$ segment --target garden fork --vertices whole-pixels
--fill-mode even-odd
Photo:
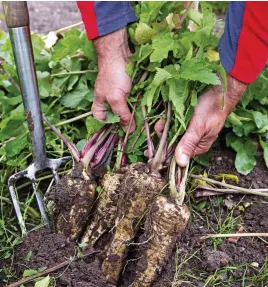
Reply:
[[[25,112],[32,144],[32,149],[33,163],[24,170],[17,173],[11,176],[8,181],[8,185],[12,200],[23,236],[27,234],[26,226],[20,209],[19,202],[15,189],[15,184],[18,179],[27,178],[31,181],[39,209],[45,226],[49,227],[49,222],[43,200],[38,188],[35,175],[39,171],[49,168],[52,172],[56,183],[59,182],[58,168],[67,161],[71,157],[66,157],[55,159],[50,159],[46,157],[44,129],[38,87],[33,54],[29,24],[29,18],[27,2],[23,1],[4,1],[3,6],[6,22],[9,32],[14,56],[16,65]]]

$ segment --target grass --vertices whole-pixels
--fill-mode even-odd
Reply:
[[[246,264],[232,265],[225,266],[217,269],[213,272],[206,271],[202,266],[202,246],[195,247],[184,250],[185,245],[176,249],[175,260],[176,271],[172,283],[172,287],[182,286],[186,287],[191,286],[197,286],[196,282],[201,283],[203,287],[239,287],[268,287],[268,259],[261,265],[257,267],[250,262]],[[238,229],[243,223],[243,215],[235,216],[234,210],[244,210],[250,205],[255,203],[268,204],[268,202],[261,198],[257,201],[249,201],[248,197],[244,196],[237,202],[234,197],[234,203],[231,209],[227,209],[224,203],[225,197],[219,197],[217,196],[200,203],[196,203],[191,199],[187,203],[190,207],[193,220],[199,220],[200,224],[203,225],[207,233],[223,234],[232,233],[236,233]],[[225,239],[219,238],[210,239],[211,245],[216,251]],[[194,188],[190,187],[190,195]]]

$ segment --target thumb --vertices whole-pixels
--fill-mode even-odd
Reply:
[[[104,105],[104,101],[103,101],[102,97],[96,96],[94,96],[94,99],[91,110],[92,110],[93,116],[98,120],[102,122],[106,120],[107,115],[107,111]]]
[[[191,158],[195,156],[195,152],[201,139],[201,135],[198,135],[196,132],[192,131],[187,131],[181,139],[176,148],[175,155],[176,160],[178,165],[182,167],[185,167],[188,163],[190,159]]]

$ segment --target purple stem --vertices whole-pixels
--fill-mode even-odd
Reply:
[[[112,131],[113,127],[114,126],[109,126],[106,130],[102,132],[99,136],[95,143],[94,143],[84,155],[81,160],[87,168],[92,159],[96,151],[104,141],[110,133]]]
[[[146,118],[146,109],[144,105],[142,105],[142,111],[144,119],[144,124],[146,132],[147,141],[148,151],[148,155],[150,161],[153,158],[154,154],[154,147],[150,133],[149,123],[148,122]]]
[[[76,147],[65,137],[57,130],[53,124],[49,122],[49,121],[45,116],[43,113],[43,120],[45,120],[45,121],[56,134],[65,144],[69,149],[75,161],[78,162],[80,161],[80,154]]]
[[[169,161],[171,157],[174,153],[176,148],[175,144],[172,145],[172,146],[168,148],[167,153],[165,160],[165,163],[169,162]]]
[[[153,172],[157,172],[162,163],[162,155],[164,147],[167,141],[169,127],[171,119],[171,105],[172,104],[168,103],[166,120],[164,130],[161,137],[159,144],[159,146],[155,155],[151,162],[150,169]]]
[[[114,142],[115,144],[115,139],[117,135],[115,134],[110,134],[107,140],[104,144],[99,150],[96,154],[94,158],[95,158],[95,161],[93,162],[91,162],[91,167],[93,168],[99,164],[102,160],[105,154],[109,148]]]
[[[100,134],[100,130],[99,132],[95,133],[88,142],[83,148],[83,150],[81,152],[81,157],[85,157],[84,156],[87,152],[92,146],[97,138]]]

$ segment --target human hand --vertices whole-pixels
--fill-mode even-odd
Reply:
[[[184,135],[181,139],[177,146],[175,153],[176,160],[179,166],[183,167],[187,165],[190,159],[195,156],[200,155],[208,151],[211,146],[216,139],[224,124],[227,117],[235,107],[241,97],[248,86],[230,76],[228,76],[228,85],[224,97],[224,106],[222,109],[222,96],[223,86],[216,86],[211,89],[200,96],[192,118]]]
[[[92,104],[92,110],[94,117],[100,121],[105,121],[107,114],[107,110],[105,107],[105,103],[109,104],[114,114],[119,115],[122,128],[123,128],[126,132],[131,121],[131,113],[127,104],[126,97],[127,93],[131,91],[132,83],[131,79],[126,72],[126,66],[128,62],[128,57],[131,53],[127,41],[127,28],[123,28],[107,35],[94,40],[94,44],[98,57],[98,74],[95,85],[93,106]],[[133,120],[129,131],[132,132],[135,130],[135,123]]]

